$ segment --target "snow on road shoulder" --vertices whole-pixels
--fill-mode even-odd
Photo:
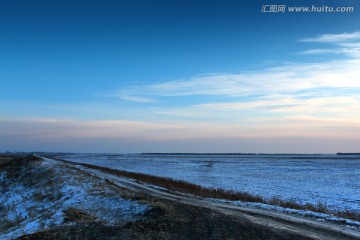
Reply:
[[[95,221],[108,225],[121,225],[139,219],[146,211],[150,209],[149,205],[141,204],[135,201],[128,200],[121,197],[114,187],[109,185],[104,181],[82,173],[75,169],[70,168],[58,162],[45,159],[43,161],[31,162],[20,166],[16,169],[0,169],[0,239],[10,239],[18,237],[24,234],[29,234],[62,224],[75,224],[70,221],[65,221],[66,217],[66,211],[70,209],[75,209],[85,213]]]

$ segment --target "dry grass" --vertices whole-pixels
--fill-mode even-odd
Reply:
[[[70,207],[64,211],[63,212],[65,216],[64,221],[67,222],[72,222],[83,223],[88,224],[93,222],[97,219],[95,217],[86,212],[82,210]]]
[[[273,205],[299,210],[305,210],[322,213],[331,214],[335,216],[353,220],[360,221],[360,213],[353,211],[338,211],[329,209],[324,203],[312,204],[308,203],[304,204],[297,202],[294,200],[283,200],[277,197],[274,197],[270,199],[266,199],[258,195],[251,194],[247,192],[231,191],[222,189],[206,188],[199,185],[179,180],[140,173],[131,172],[104,167],[81,163],[75,163],[85,167],[102,171],[122,177],[134,179],[145,183],[163,187],[169,190],[192,194],[200,197],[222,199],[234,201],[253,202]],[[74,163],[63,160],[61,160],[73,165]]]
[[[0,158],[0,168],[6,165],[11,161],[12,161],[13,158],[9,158],[5,157],[7,158],[1,157]]]
[[[18,154],[14,154],[0,153],[0,168],[8,166],[8,164],[14,161],[18,162],[26,158],[31,158],[31,155]]]

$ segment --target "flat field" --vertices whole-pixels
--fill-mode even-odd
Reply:
[[[360,162],[360,156],[330,155],[231,155],[187,155],[181,154],[177,155],[135,154],[120,155],[102,154],[68,154],[59,157],[69,161],[85,163],[128,171],[142,173],[181,180],[197,184],[209,188],[218,188],[228,190],[242,191],[268,198],[276,197],[285,200],[295,201],[301,204],[311,203],[315,205],[319,203],[325,204],[327,208],[340,211],[360,211]]]

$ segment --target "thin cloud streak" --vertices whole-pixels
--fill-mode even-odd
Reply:
[[[333,34],[323,35],[313,38],[308,38],[299,40],[303,42],[322,43],[326,43],[336,47],[324,49],[311,49],[300,53],[305,54],[342,54],[350,57],[360,59],[360,32],[355,32],[353,33]]]
[[[119,99],[120,98],[127,101],[142,103],[148,103],[155,102],[155,100],[148,97],[131,96],[128,96],[124,94],[123,95],[119,95]]]
[[[243,124],[251,127],[256,126],[268,126],[271,128],[271,124],[280,124],[291,131],[293,124],[296,119],[300,122],[307,121],[302,127],[303,131],[309,131],[309,129],[321,127],[321,122],[324,126],[328,126],[329,133],[331,133],[331,128],[340,127],[355,127],[359,125],[360,121],[360,100],[354,98],[341,97],[337,98],[305,99],[301,101],[289,98],[273,100],[269,99],[249,102],[214,103],[208,104],[196,105],[185,108],[169,109],[156,112],[166,116],[172,116],[189,120],[194,118],[200,121],[225,122],[228,124]]]
[[[333,34],[327,34],[316,36],[318,37],[306,38],[301,39],[298,41],[306,42],[310,42],[329,43],[333,43],[344,42],[349,41],[360,40],[360,32],[355,32],[351,33]]]
[[[325,97],[309,99],[298,99],[290,97],[282,97],[277,96],[275,97],[257,101],[247,102],[217,103],[206,104],[193,106],[200,109],[223,110],[234,110],[251,109],[253,110],[257,108],[266,109],[271,112],[278,111],[290,112],[299,114],[300,113],[316,113],[333,112],[336,117],[345,113],[351,112],[353,118],[358,117],[360,121],[360,97]]]

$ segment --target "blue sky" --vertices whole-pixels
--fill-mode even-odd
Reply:
[[[50,1],[0,0],[0,150],[33,151],[118,152],[296,152],[302,153],[348,151],[359,151],[360,137],[360,1],[341,1],[323,0],[303,1],[293,0],[235,1],[205,0],[141,1]],[[293,6],[349,6],[355,9],[353,13],[261,13],[262,6],[267,4]]]

